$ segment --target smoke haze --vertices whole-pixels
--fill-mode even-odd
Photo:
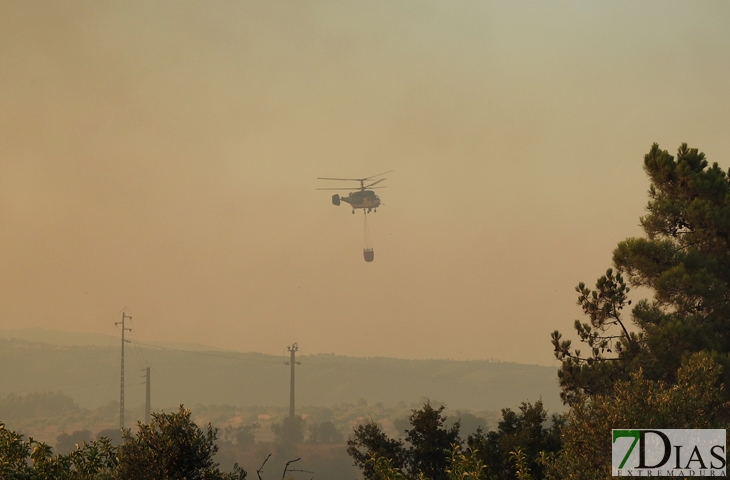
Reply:
[[[125,305],[133,314],[134,339],[202,343],[221,348],[276,354],[295,341],[304,353],[421,358],[488,359],[555,365],[548,335],[554,330],[568,331],[580,313],[573,288],[581,280],[590,285],[608,268],[616,242],[639,234],[648,183],[642,170],[643,157],[654,141],[672,152],[685,141],[728,169],[730,109],[730,4],[723,2],[440,2],[436,1],[230,2],[33,2],[0,2],[0,305],[0,328],[40,328],[113,334]],[[319,177],[365,177],[393,169],[379,194],[384,204],[369,220],[376,261],[363,262],[363,214],[351,215],[347,204],[335,208]]]

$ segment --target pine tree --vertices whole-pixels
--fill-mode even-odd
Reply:
[[[575,328],[581,340],[588,348],[587,356],[572,348],[557,330],[552,337],[556,355],[563,362],[559,375],[564,402],[570,403],[581,395],[609,395],[617,381],[627,381],[632,373],[641,369],[645,378],[673,383],[683,362],[694,352],[705,352],[724,367],[724,382],[730,379],[730,231],[730,176],[716,164],[709,166],[704,154],[682,143],[675,157],[655,144],[644,158],[644,169],[650,180],[648,214],[639,219],[647,237],[626,239],[612,252],[615,270],[611,269],[597,281],[595,289],[589,289],[582,283],[577,286],[578,302],[590,320],[586,324],[576,320]],[[629,285],[653,290],[653,298],[637,302],[627,320],[624,309],[632,303],[628,298]]]

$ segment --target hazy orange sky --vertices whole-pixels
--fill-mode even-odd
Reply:
[[[647,202],[643,157],[654,141],[672,152],[685,141],[725,168],[730,167],[730,2],[583,1],[311,1],[202,2],[92,1],[40,2],[0,1],[0,328],[36,327],[115,334],[123,307],[133,312],[135,339],[195,342],[224,348],[277,354],[294,341],[303,352],[412,358],[494,359],[554,365],[549,335],[556,328],[568,334],[580,313],[573,288],[580,280],[591,284],[607,269],[617,241],[642,234],[637,224]],[[385,205],[369,218],[376,261],[363,261],[363,216],[332,205],[320,177],[363,177],[393,169],[379,194]]]

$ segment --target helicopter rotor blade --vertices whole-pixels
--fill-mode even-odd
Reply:
[[[360,180],[367,180],[383,175],[390,173],[395,171],[396,170],[391,170],[389,171],[388,171],[362,179]]]
[[[321,177],[317,177],[317,179],[324,180],[328,180],[351,181],[356,181],[363,182],[382,175],[392,172],[396,170],[391,170],[379,174],[364,178],[339,178]]]
[[[357,191],[361,191],[364,189],[358,188],[360,187],[354,188],[343,187],[341,188],[332,187],[330,188],[318,188],[315,190],[348,190]],[[386,188],[386,186],[378,186],[376,187],[372,187],[373,189]]]
[[[370,188],[379,183],[385,180],[386,180],[386,178],[382,178],[382,179],[375,181],[375,182],[368,185],[364,185],[363,188]]]

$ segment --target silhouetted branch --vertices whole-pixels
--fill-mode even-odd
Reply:
[[[293,460],[291,460],[286,463],[284,471],[282,475],[282,480],[284,480],[289,466],[290,464],[298,461],[301,460],[301,457]],[[311,473],[313,472],[309,472],[307,473]]]
[[[271,456],[272,455],[270,452],[269,454],[264,461],[261,466],[256,472],[259,480],[263,480],[259,474],[263,472],[263,468],[265,464]]]

